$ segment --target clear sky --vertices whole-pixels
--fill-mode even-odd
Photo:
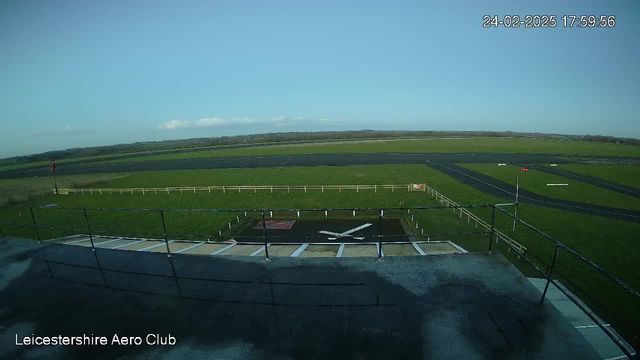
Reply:
[[[636,1],[433,1],[278,1],[119,1],[57,1],[3,0],[0,6],[0,158],[73,147],[156,140],[286,131],[369,129],[477,130],[542,132],[640,137],[640,3]],[[553,29],[482,28],[482,15],[557,15],[558,26]],[[561,15],[616,15],[616,28],[563,28]]]

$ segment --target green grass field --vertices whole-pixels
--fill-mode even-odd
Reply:
[[[310,167],[251,169],[175,171],[135,173],[97,186],[102,187],[132,187],[201,186],[221,184],[237,185],[376,184],[426,183],[461,204],[498,203],[500,199],[484,194],[424,165],[389,166]],[[417,192],[312,192],[264,192],[258,193],[204,193],[128,195],[74,195],[48,196],[27,202],[33,206],[55,203],[64,208],[228,208],[317,208],[431,206],[438,204],[427,193]],[[566,244],[636,288],[640,288],[640,266],[635,257],[638,246],[635,240],[640,230],[640,224],[525,205],[521,205],[518,212],[521,217]],[[609,309],[616,309],[617,318],[636,331],[640,313],[635,300],[587,267],[565,253],[559,259],[557,270],[567,281],[578,285],[585,293],[590,304],[604,304]],[[122,235],[141,233],[162,234],[159,212],[112,212],[93,210],[88,212],[94,233]],[[212,234],[235,218],[236,213],[204,213],[166,212],[167,231],[171,234]],[[34,209],[34,213],[39,225],[75,228],[69,231],[41,229],[41,235],[46,238],[87,232],[83,212],[79,210]],[[550,264],[554,249],[549,241],[520,225],[511,233],[512,220],[499,212],[496,222],[498,228],[527,247],[530,254],[538,258],[542,264]],[[415,218],[426,233],[465,231],[475,231],[474,225],[448,210],[414,211]],[[488,247],[488,235],[446,236],[471,251],[486,251]],[[3,221],[13,221],[23,224],[31,224],[31,218],[28,209],[6,208],[0,210]],[[35,238],[34,229],[2,225],[2,231],[6,234]],[[497,246],[527,275],[536,275],[529,267],[504,250],[504,245]],[[492,218],[490,209],[472,210],[486,220]]]
[[[556,169],[561,170],[565,170],[598,178],[618,183],[624,185],[634,187],[640,189],[640,166],[636,165],[597,164],[560,164]]]
[[[640,210],[640,199],[604,189],[599,187],[578,181],[532,169],[527,172],[522,172],[520,167],[512,165],[502,166],[501,167],[494,163],[490,164],[458,164],[461,166],[492,177],[515,186],[516,181],[516,177],[519,177],[519,184],[521,188],[538,194],[553,198],[580,202],[597,205],[634,210]],[[548,186],[545,184],[557,184],[563,183],[570,184],[567,186]]]
[[[33,177],[29,178],[5,179],[0,180],[0,205],[11,203],[20,202],[32,199],[36,197],[53,193],[54,185],[53,177]],[[121,177],[126,175],[113,173],[115,174],[101,174],[81,175],[59,176],[57,178],[58,188],[64,188],[85,187],[95,185]]]
[[[220,157],[308,154],[365,153],[432,153],[436,152],[455,153],[502,153],[521,153],[580,154],[628,156],[640,156],[640,147],[623,145],[601,144],[586,142],[539,139],[493,138],[466,138],[462,139],[395,140],[368,142],[305,144],[286,145],[196,152],[189,152],[102,161],[95,163],[128,163],[145,161],[174,160]]]

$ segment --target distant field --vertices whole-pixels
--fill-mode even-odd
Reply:
[[[28,200],[37,196],[52,194],[54,187],[53,177],[36,177],[32,178],[10,179],[4,179],[0,180],[0,205],[10,202],[19,202]],[[57,181],[59,188],[64,188],[83,187],[98,184],[125,176],[121,174],[95,174],[91,175],[58,176]]]
[[[461,166],[492,177],[515,186],[517,176],[520,180],[519,184],[521,188],[538,194],[553,198],[581,202],[590,204],[635,210],[640,210],[640,199],[604,189],[599,187],[563,177],[531,169],[527,172],[522,172],[520,167],[512,165],[502,166],[501,167],[494,163],[490,164],[458,164]],[[548,186],[545,184],[557,184],[564,183],[570,184],[567,186]]]
[[[156,171],[141,173],[134,173],[125,178],[112,181],[104,185],[97,184],[92,187],[153,187],[182,186],[235,185],[283,185],[376,184],[397,184],[420,183],[428,182],[428,178],[433,173],[424,165],[363,165],[359,166],[337,167],[332,166],[312,167],[298,167],[223,169],[207,170]]]
[[[189,152],[102,161],[94,163],[129,163],[143,161],[175,160],[222,157],[308,154],[366,153],[489,153],[574,154],[624,156],[631,156],[640,157],[640,147],[625,145],[604,144],[587,142],[535,139],[499,138],[471,138],[467,139],[439,139],[417,140],[396,140],[369,142],[306,144],[285,145],[195,152]]]
[[[624,156],[640,157],[640,147],[628,145],[621,145],[579,141],[544,139],[503,138],[427,138],[429,139],[413,140],[376,139],[371,140],[363,139],[351,142],[339,139],[331,143],[324,143],[308,144],[292,142],[287,145],[273,145],[273,143],[264,143],[265,147],[218,150],[214,150],[225,145],[178,148],[172,148],[96,156],[61,159],[57,159],[58,164],[73,163],[81,161],[93,160],[97,163],[115,163],[147,161],[236,156],[305,154],[354,152],[355,153],[412,152],[420,153],[425,152],[493,152],[516,153],[547,153]],[[7,171],[27,168],[48,166],[48,160],[30,163],[0,166],[0,171]],[[159,155],[148,155],[168,151],[179,151],[186,150],[182,153]],[[132,156],[125,159],[117,159],[123,156]],[[195,150],[203,150],[200,152],[192,152]]]
[[[566,170],[618,183],[624,185],[634,187],[640,189],[640,166],[632,165],[619,165],[609,164],[605,165],[599,164],[560,164],[556,169],[561,171]]]

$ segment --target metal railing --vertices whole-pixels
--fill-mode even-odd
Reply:
[[[72,231],[77,233],[86,231],[90,239],[91,247],[95,248],[93,238],[96,234],[92,228],[88,211],[140,212],[157,212],[163,233],[143,232],[127,232],[142,236],[155,236],[164,239],[168,256],[172,256],[169,244],[169,235],[185,237],[214,237],[210,234],[169,234],[166,229],[165,212],[199,212],[222,213],[237,213],[236,220],[240,223],[240,216],[246,217],[249,213],[258,214],[262,220],[263,231],[262,238],[265,248],[265,259],[269,261],[268,244],[268,235],[266,225],[266,214],[283,213],[295,213],[299,216],[301,212],[325,213],[325,218],[329,212],[349,212],[355,216],[357,212],[375,212],[379,222],[379,234],[374,236],[378,244],[378,259],[382,258],[383,239],[401,236],[407,236],[407,234],[397,235],[382,235],[382,222],[385,211],[397,211],[408,214],[412,211],[421,210],[454,209],[461,208],[491,208],[496,206],[492,204],[484,204],[480,205],[455,205],[441,206],[370,208],[309,208],[287,209],[159,209],[141,208],[137,209],[127,208],[74,208],[39,206],[4,206],[0,208],[28,208],[31,216],[32,223],[30,224],[0,221],[0,225],[6,225],[33,228],[38,241],[43,241],[39,229],[59,230]],[[32,209],[65,210],[82,211],[86,226],[85,230],[75,227],[50,226],[38,224]],[[484,231],[476,234],[488,234],[490,229],[489,245],[490,248],[495,230],[494,223]],[[504,242],[515,250],[520,252],[521,245],[514,246],[510,243]],[[425,237],[433,234],[410,234],[415,237]],[[451,235],[460,234],[469,234],[469,232],[452,232],[447,234]],[[220,237],[227,228],[223,228],[216,232]],[[228,228],[233,226],[229,221]],[[293,243],[303,243],[301,240]]]
[[[488,232],[495,224],[490,224],[471,212],[467,208],[461,207],[455,207],[459,204],[440,193],[435,189],[425,184],[425,191],[429,193],[437,201],[444,203],[448,206],[450,205],[454,206],[454,214],[458,209],[461,219],[464,214],[467,218],[467,222],[475,221],[475,227],[481,226]],[[515,250],[518,258],[527,251],[526,247],[511,238],[504,233],[496,229],[494,229],[496,236],[496,242],[500,240],[508,244],[508,251]]]
[[[553,279],[554,272],[558,261],[558,256],[561,250],[573,256],[574,258],[587,265],[597,272],[603,275],[614,284],[635,297],[636,300],[640,301],[640,293],[624,282],[609,272],[561,242],[554,239],[554,238],[518,217],[501,208],[499,204],[493,207],[493,215],[494,221],[496,210],[514,219],[528,228],[551,242],[555,248],[553,257],[547,271],[540,269],[526,254],[522,254],[522,259],[546,279],[546,283],[539,303],[543,304],[550,285],[551,283],[592,320],[621,350],[629,359],[635,359],[636,353],[633,349],[630,351],[626,344],[620,341],[614,332],[596,316],[584,306],[574,294],[562,286],[558,281]]]
[[[5,206],[1,208],[28,208],[32,224],[0,221],[0,225],[9,225],[33,228],[37,239],[42,240],[39,229],[50,229],[80,231],[87,231],[92,249],[96,249],[93,239],[95,235],[87,211],[144,212],[154,212],[159,214],[158,219],[162,226],[162,233],[139,233],[145,235],[159,236],[164,241],[168,257],[171,257],[171,252],[165,217],[165,212],[198,212],[221,213],[238,213],[236,219],[239,224],[239,215],[258,214],[262,227],[262,243],[264,247],[265,261],[270,261],[269,254],[269,240],[270,234],[266,225],[266,216],[279,213],[322,212],[326,215],[329,212],[349,212],[354,214],[358,212],[374,212],[379,222],[378,235],[368,236],[377,242],[378,260],[382,258],[384,240],[398,235],[383,235],[382,230],[382,222],[385,212],[400,211],[405,214],[409,214],[413,211],[422,210],[450,210],[455,213],[460,213],[460,217],[466,214],[469,224],[472,219],[485,230],[479,234],[488,234],[488,251],[491,252],[494,242],[504,244],[509,251],[513,250],[521,260],[532,266],[547,281],[540,300],[541,305],[546,296],[550,284],[552,284],[597,324],[628,357],[633,359],[636,353],[629,350],[602,321],[592,314],[578,301],[577,297],[562,287],[553,277],[557,265],[559,252],[564,251],[606,277],[609,281],[640,300],[640,293],[621,280],[569,247],[516,216],[503,209],[503,206],[518,205],[514,203],[501,204],[460,205],[445,197],[434,189],[426,186],[426,191],[448,205],[438,206],[370,208],[312,208],[290,209],[153,209],[147,208],[141,209],[119,208],[112,209],[106,208],[52,208],[45,206]],[[556,248],[550,265],[546,271],[537,266],[531,258],[535,257],[524,246],[495,229],[496,212],[503,213],[519,222],[551,242]],[[83,212],[86,228],[82,229],[67,227],[55,227],[38,224],[33,209],[37,208],[56,210],[74,210]],[[468,210],[478,208],[492,208],[492,219],[490,223],[483,220]],[[203,235],[186,235],[179,236],[201,237]],[[409,234],[414,237],[424,236],[421,234]],[[290,243],[303,244],[303,241],[294,241]],[[4,234],[0,228],[0,235]]]

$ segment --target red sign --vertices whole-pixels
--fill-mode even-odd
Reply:
[[[50,163],[50,168],[51,172],[55,172],[55,160],[51,160]]]
[[[521,168],[521,171],[526,172],[530,171],[529,170],[528,168]]]

